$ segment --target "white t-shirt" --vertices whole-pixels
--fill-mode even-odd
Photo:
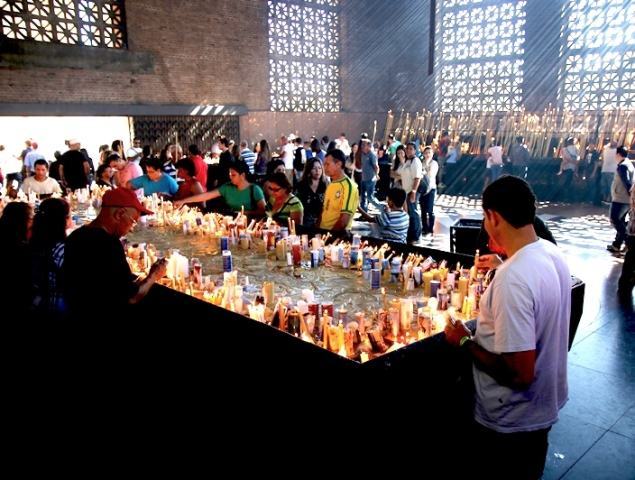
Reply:
[[[284,161],[286,170],[290,170],[293,169],[294,151],[294,144],[288,143],[283,147],[282,152],[283,155],[282,160]]]
[[[567,355],[572,283],[568,266],[557,246],[545,240],[541,239],[520,250],[500,266],[492,282],[481,299],[475,341],[486,350],[496,354],[536,350],[535,379],[527,390],[519,391],[500,385],[493,377],[473,366],[476,393],[475,420],[490,429],[504,433],[544,429],[557,422],[559,409],[566,403],[568,394],[567,377]]]
[[[603,148],[602,156],[603,160],[601,170],[602,173],[616,173],[617,169],[616,148],[612,148],[608,145]]]
[[[488,152],[490,155],[487,160],[487,168],[489,168],[493,165],[503,165],[502,150],[502,146],[493,146],[488,149]]]
[[[407,160],[399,167],[398,171],[401,177],[401,181],[402,187],[405,191],[408,195],[413,189],[415,177],[421,179],[423,175],[423,169],[421,161],[416,155],[412,161]]]
[[[24,180],[22,185],[22,189],[27,195],[31,192],[42,195],[49,195],[55,193],[62,193],[61,188],[56,180],[48,176],[44,181],[40,182],[36,180],[34,176],[31,176]]]

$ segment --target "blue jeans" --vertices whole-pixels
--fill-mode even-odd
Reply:
[[[611,186],[613,181],[614,173],[602,172],[600,182],[601,200],[606,201],[611,201]]]
[[[414,202],[410,202],[409,197],[406,201],[408,210],[409,218],[409,226],[407,238],[408,241],[419,241],[421,234],[421,219],[417,210],[417,206],[419,199],[419,195],[417,192],[416,197]]]
[[[626,240],[627,235],[626,233],[627,223],[625,219],[629,209],[629,204],[627,204],[612,202],[610,208],[610,221],[616,231],[616,234],[613,246],[620,249],[622,245]]]
[[[503,170],[503,165],[499,165],[495,164],[496,165],[491,165],[490,172],[491,183],[498,179],[501,175]]]
[[[436,189],[432,189],[426,194],[421,196],[419,202],[421,211],[422,225],[422,230],[423,234],[433,233],[435,221],[434,208]]]
[[[363,210],[366,210],[368,202],[369,201],[378,208],[382,208],[383,207],[375,197],[374,195],[376,183],[377,182],[373,180],[368,181],[361,181],[360,201],[360,205]]]

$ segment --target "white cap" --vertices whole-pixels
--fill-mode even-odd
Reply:
[[[139,156],[140,155],[138,151],[134,148],[129,148],[126,152],[126,158],[133,158],[133,159]]]

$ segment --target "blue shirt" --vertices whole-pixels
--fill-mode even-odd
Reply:
[[[178,190],[178,184],[173,178],[165,173],[162,174],[159,180],[155,182],[151,180],[146,174],[129,181],[134,190],[143,188],[145,197],[157,193],[164,193],[172,196],[175,195]]]
[[[362,181],[371,181],[375,177],[376,173],[375,169],[378,165],[377,157],[372,151],[367,154],[362,154],[361,165],[362,163]]]

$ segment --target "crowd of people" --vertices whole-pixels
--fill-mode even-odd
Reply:
[[[139,201],[144,195],[156,194],[173,201],[177,207],[187,204],[205,210],[244,214],[254,218],[269,217],[283,225],[292,219],[297,226],[330,231],[350,231],[355,218],[369,222],[373,236],[402,243],[419,241],[421,235],[432,235],[435,227],[434,205],[440,174],[439,156],[446,162],[451,153],[442,141],[436,148],[411,142],[404,145],[391,135],[386,145],[374,143],[364,134],[351,145],[344,134],[335,140],[312,138],[307,142],[293,136],[281,136],[275,150],[263,139],[250,150],[246,142],[236,143],[220,136],[207,155],[196,145],[190,145],[185,153],[179,145],[170,143],[156,153],[135,138],[132,147],[125,149],[123,141],[117,140],[100,148],[100,157],[96,165],[76,138],[67,142],[68,150],[51,164],[39,154],[36,142],[29,142],[21,157],[24,168],[5,177],[7,195],[16,197],[18,187],[26,194],[35,194],[43,201],[35,213],[27,203],[9,203],[1,220],[13,233],[2,236],[2,241],[11,243],[12,259],[20,262],[27,253],[34,258],[32,276],[24,279],[32,290],[25,303],[40,309],[63,310],[64,306],[62,265],[65,254],[64,244],[75,245],[64,238],[71,209],[63,198],[46,198],[89,186],[93,182],[113,190],[104,199],[104,208],[85,241],[107,243],[126,233],[144,212]],[[626,255],[624,272],[633,270],[633,213],[629,225],[626,220],[629,210],[634,209],[632,188],[635,170],[623,147],[615,148],[615,169],[610,178],[610,219],[616,231],[615,241],[607,248],[612,252]],[[492,184],[500,177],[503,154],[499,144],[488,150]],[[563,161],[562,174],[567,176],[576,155],[570,143]],[[526,149],[520,139],[508,154],[525,164]],[[119,265],[119,276],[125,269],[118,253],[116,258],[108,260],[110,265]],[[626,288],[633,283],[632,273],[623,275],[622,285]],[[120,293],[125,296],[139,288],[133,284]],[[518,176],[523,177],[523,169],[519,169]]]

